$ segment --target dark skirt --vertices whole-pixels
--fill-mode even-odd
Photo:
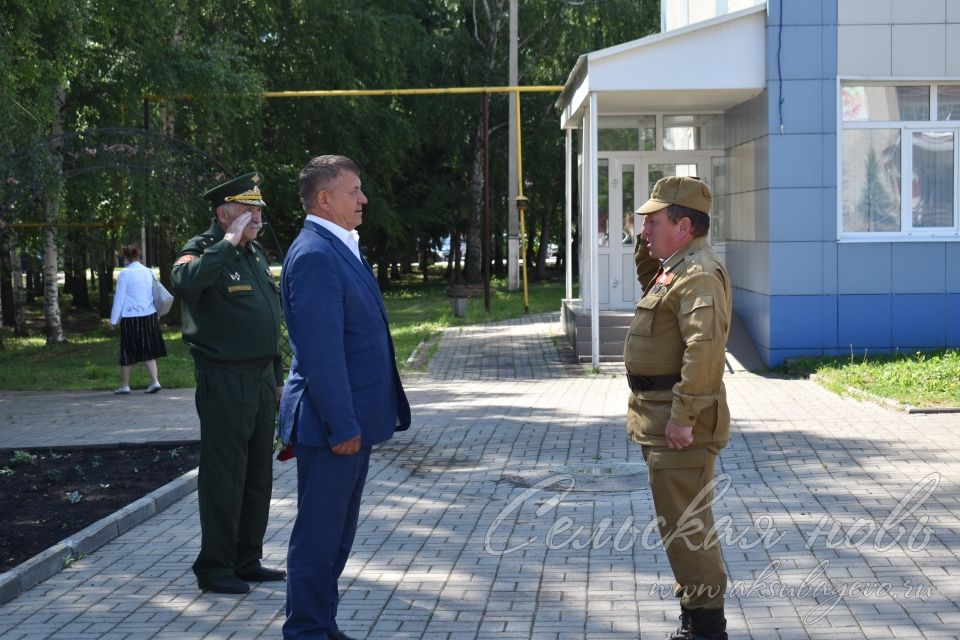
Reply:
[[[146,316],[121,318],[120,325],[120,366],[128,366],[140,362],[152,360],[167,355],[159,324],[158,317],[156,313]]]

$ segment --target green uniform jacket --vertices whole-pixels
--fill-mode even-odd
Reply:
[[[279,346],[281,313],[279,287],[269,270],[268,260],[256,242],[250,242],[244,247],[234,247],[224,237],[224,230],[214,221],[209,230],[192,238],[182,249],[171,273],[173,287],[182,300],[182,332],[184,342],[189,345],[196,361],[243,362],[273,360],[277,387],[283,385],[283,372]]]
[[[624,359],[628,373],[644,376],[680,375],[681,379],[672,389],[632,392],[628,406],[627,427],[629,437],[644,446],[666,447],[664,435],[667,422],[671,419],[680,425],[693,427],[693,445],[725,446],[729,435],[729,414],[722,377],[725,365],[725,351],[732,311],[732,290],[726,270],[703,236],[699,237],[665,261],[661,274],[659,261],[649,256],[646,242],[639,237],[635,257],[638,277],[644,286],[644,294],[638,302],[624,347]]]

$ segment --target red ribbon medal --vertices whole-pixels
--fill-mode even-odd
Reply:
[[[665,272],[656,279],[656,283],[665,286],[670,284],[674,278],[674,274],[669,272]]]

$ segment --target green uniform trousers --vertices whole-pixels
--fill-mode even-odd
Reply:
[[[276,398],[275,373],[271,363],[223,363],[223,367],[198,363],[196,373],[197,385],[195,398],[201,429],[201,453],[198,483],[198,498],[202,538],[200,552],[192,568],[201,586],[223,577],[258,568],[268,517],[272,488],[272,469]]]
[[[723,609],[727,579],[721,549],[713,530],[714,522],[711,506],[714,497],[712,487],[718,450],[712,447],[687,448],[682,450],[643,446],[642,450],[648,469],[649,479],[661,536],[675,579],[674,594],[681,598],[681,605],[688,609]]]

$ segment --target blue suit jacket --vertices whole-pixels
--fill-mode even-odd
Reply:
[[[396,430],[406,430],[410,424],[410,408],[397,371],[386,311],[377,282],[368,264],[358,260],[342,241],[320,225],[308,220],[290,248],[283,265],[281,284],[284,314],[293,353],[291,368],[280,403],[280,437],[288,443],[294,433],[296,442],[311,446],[332,447],[361,434],[362,447],[388,440]]]

